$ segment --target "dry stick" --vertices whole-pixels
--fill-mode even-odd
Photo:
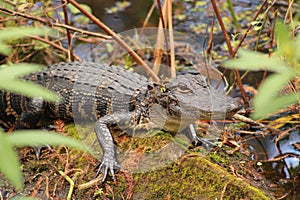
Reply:
[[[214,20],[212,20],[212,22],[211,26],[209,39],[208,44],[206,49],[206,53],[209,55],[211,55],[211,53],[213,42],[213,32],[214,24]]]
[[[256,42],[256,44],[254,50],[257,51],[259,43],[259,41],[262,36],[261,37],[262,33],[263,27],[265,24],[268,17],[268,14],[271,8],[274,4],[276,1],[274,1],[270,4],[269,5],[267,9],[266,9],[264,13],[265,13],[264,16],[262,23],[262,26],[259,30],[258,34],[258,38]]]
[[[292,23],[293,21],[292,11],[291,8],[292,10],[292,5],[294,1],[292,0],[288,0],[288,6],[286,14],[284,18],[284,22],[286,23],[288,18],[289,21],[287,21]]]
[[[237,52],[241,45],[244,41],[249,32],[252,27],[251,22],[243,36],[242,37],[239,43],[236,48],[235,48],[233,52],[233,56],[235,56]],[[265,0],[262,5],[261,5],[259,9],[254,16],[252,20],[253,21],[255,21],[261,12],[262,12],[263,8],[268,1],[269,0]]]
[[[86,35],[98,37],[104,39],[112,39],[111,36],[109,36],[99,33],[92,32],[84,30],[74,27],[64,24],[56,23],[52,23],[50,24],[56,27],[62,27],[67,29],[68,30],[69,30],[80,33]]]
[[[60,27],[67,28],[65,29],[71,30],[75,32],[79,32],[79,33],[88,35],[98,37],[105,39],[111,39],[111,37],[100,33],[96,33],[87,31],[63,24],[57,23],[53,23],[49,21],[39,17],[34,16],[16,11],[11,10],[1,7],[0,8],[0,12],[6,13],[6,14],[14,16],[20,16],[25,18],[35,20],[33,21],[38,21],[49,26]]]
[[[17,4],[13,2],[8,0],[5,0],[3,1],[14,6],[18,5]]]
[[[75,61],[74,60],[74,55],[73,51],[72,40],[70,32],[71,31],[67,29],[66,32],[67,32],[68,48],[69,49],[68,54],[70,56],[68,56],[71,62]],[[68,15],[67,11],[66,6],[67,3],[63,0],[62,1],[63,11],[65,20],[65,24],[68,25],[69,25]]]
[[[30,19],[41,22],[45,24],[50,25],[51,23],[47,20],[43,19],[39,17],[37,17],[27,14],[16,11],[11,10],[3,7],[0,7],[0,11],[8,15],[16,16],[20,16],[25,18]]]
[[[68,54],[69,51],[66,49],[55,43],[40,37],[31,35],[27,35],[30,37],[34,39],[38,40],[42,42],[50,45],[62,51],[67,54]],[[81,60],[78,56],[74,55],[74,57],[77,61],[81,61]]]
[[[227,183],[226,182],[223,188],[221,193],[220,200],[223,200],[225,195],[225,193],[229,184],[233,182],[234,179],[229,180]]]
[[[155,8],[155,1],[153,1],[153,3],[149,11],[148,12],[147,16],[146,17],[142,26],[143,28],[147,26],[148,23],[153,12]]]
[[[242,37],[239,43],[236,47],[233,52],[233,56],[234,58],[238,50],[241,46],[249,32],[252,26],[251,24],[250,24],[247,29],[243,36]],[[261,12],[263,8],[267,2],[269,0],[265,0],[262,5],[261,5],[259,9],[256,13],[252,19],[252,21],[255,21],[258,16]],[[227,68],[226,68],[223,73],[222,77],[224,77],[227,70]],[[220,84],[219,82],[218,84]]]
[[[212,21],[210,32],[210,34],[207,47],[206,50],[206,54],[210,55],[211,58],[211,52],[213,44],[213,34],[214,22],[214,18]],[[208,67],[207,68],[208,64],[206,64],[205,67],[206,72],[208,77],[208,81],[210,85],[211,83],[211,79]],[[222,80],[226,81],[226,85],[227,85],[227,81],[221,76],[221,78],[217,85],[216,85],[215,89],[218,89],[220,85],[222,82]],[[207,63],[207,60],[208,56],[206,56],[205,59],[205,63]],[[208,30],[208,25],[207,28]],[[206,31],[207,33],[207,30]]]
[[[102,38],[107,39],[111,39],[111,37],[103,34],[95,33],[83,30],[73,27],[64,24],[56,23],[52,23],[49,21],[39,17],[37,17],[27,14],[15,11],[0,7],[0,12],[3,12],[9,15],[16,16],[20,16],[25,18],[34,20],[42,23],[47,25],[51,27],[62,27],[68,29],[66,30],[71,30],[75,32],[77,32],[88,35]],[[52,42],[42,38],[34,36],[29,36],[31,37],[38,40],[48,44],[62,51],[67,54],[69,53],[69,51],[62,47]],[[73,54],[75,59],[78,61],[81,61],[81,59],[77,56]]]
[[[166,39],[166,29],[165,31],[166,26],[165,25],[168,19],[167,16],[167,1],[164,1],[163,8],[161,8],[160,1],[161,0],[156,0],[158,7],[159,12],[160,14],[160,18],[157,35],[156,37],[156,41],[154,55],[154,59],[153,66],[152,68],[155,74],[158,74],[160,67],[163,50],[164,41],[166,41],[166,45],[167,51],[168,53],[168,43]],[[167,53],[167,59],[169,65],[169,60],[168,55]]]
[[[230,40],[223,22],[221,17],[220,14],[219,10],[216,4],[215,0],[211,0],[212,5],[215,13],[219,22],[221,28],[227,45],[229,53],[232,59],[233,57],[234,59],[234,53],[231,45]],[[248,103],[244,89],[242,85],[242,82],[238,70],[234,69],[233,71],[234,71],[236,77],[237,83],[240,89],[241,95],[244,102],[246,108],[250,107],[249,106],[249,103]]]
[[[169,30],[170,48],[170,70],[171,78],[176,78],[176,74],[175,57],[175,52],[174,39],[174,35],[172,19],[172,0],[167,0],[168,14],[168,26]]]
[[[235,56],[238,50],[241,46],[249,32],[252,27],[251,23],[250,23],[246,31],[242,37],[239,43],[236,47],[233,52],[234,57]],[[259,9],[255,14],[251,21],[255,21],[261,12],[262,12],[263,8],[268,1],[269,0],[265,0],[262,5],[261,5]],[[224,73],[225,73],[227,69],[225,69]]]
[[[76,2],[77,1],[71,0],[66,0],[74,6],[96,24],[112,37],[117,42],[138,62],[150,76],[154,82],[158,82],[159,80],[159,78],[157,76],[148,66],[138,55],[138,54],[131,49],[119,36],[103,23],[97,18],[93,15],[89,13]]]
[[[147,26],[151,16],[155,8],[155,4],[156,4],[154,0],[153,3],[151,7],[148,12],[143,24],[140,33],[139,31],[139,35],[143,35],[146,25]]]
[[[162,27],[165,28],[166,28],[166,22],[168,20],[163,18],[167,15],[165,15],[166,10],[165,8],[163,13],[162,11],[161,4],[160,5],[160,0],[156,0],[157,4],[161,19]],[[164,2],[164,6],[167,6],[167,3]]]

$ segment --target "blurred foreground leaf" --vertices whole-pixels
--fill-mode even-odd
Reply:
[[[58,96],[55,94],[47,90],[43,87],[39,85],[20,79],[20,77],[25,75],[26,74],[37,71],[41,69],[40,65],[33,64],[29,64],[21,63],[22,64],[17,64],[7,67],[0,67],[0,89],[8,90],[9,91],[28,96],[29,97],[41,97],[45,100],[51,101],[55,101],[58,100]]]
[[[22,183],[20,166],[18,158],[13,146],[10,142],[7,137],[2,131],[2,129],[0,129],[0,170],[10,182],[17,190],[21,189],[23,184]]]
[[[88,148],[79,141],[56,133],[39,130],[18,130],[13,133],[14,134],[7,135],[7,139],[12,145],[20,147],[36,145],[36,146],[48,144],[49,145],[55,146],[64,145],[79,149],[84,151],[88,151],[91,152]]]
[[[20,165],[16,152],[14,150],[14,146],[20,147],[29,146],[39,146],[47,144],[54,146],[64,145],[79,149],[84,151],[91,152],[91,150],[80,142],[74,139],[66,137],[56,133],[49,132],[37,130],[24,130],[16,131],[12,134],[8,135],[4,134],[0,128],[0,170],[15,188],[18,190],[22,188],[22,179]]]
[[[9,55],[10,54],[12,50],[6,46],[6,42],[10,40],[22,38],[27,36],[25,35],[37,35],[35,36],[42,35],[49,35],[53,34],[53,30],[52,32],[51,29],[43,28],[44,29],[39,28],[27,27],[20,27],[16,28],[6,28],[2,30],[0,30],[0,53],[5,55]]]
[[[233,68],[241,70],[248,70],[255,71],[264,70],[268,70],[280,73],[282,72],[291,71],[291,69],[289,65],[278,57],[277,56],[273,57],[268,57],[268,55],[261,53],[255,52],[253,51],[240,49],[238,52],[238,58],[226,61],[223,63],[225,67],[229,68]]]
[[[299,34],[294,40],[290,31],[289,26],[285,25],[281,22],[278,22],[275,30],[278,48],[270,58],[268,54],[265,54],[247,50],[239,50],[238,54],[238,58],[224,62],[224,66],[228,68],[233,68],[241,70],[268,70],[276,73],[268,76],[262,83],[258,89],[258,93],[254,99],[254,111],[253,118],[261,118],[291,104],[293,104],[299,101],[300,93],[295,93],[287,94],[285,88],[293,78],[300,76],[300,38]]]

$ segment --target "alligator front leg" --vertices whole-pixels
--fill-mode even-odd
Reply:
[[[214,141],[205,138],[201,138],[197,136],[196,131],[194,125],[195,124],[190,124],[189,126],[182,131],[182,133],[186,135],[190,140],[194,146],[202,146],[208,151],[214,147],[216,146],[214,142]]]
[[[102,182],[106,179],[107,174],[109,171],[111,175],[114,180],[115,180],[114,171],[114,169],[119,169],[121,168],[117,161],[114,145],[112,136],[110,132],[108,127],[109,125],[118,124],[122,123],[129,122],[133,114],[128,112],[126,113],[118,113],[110,115],[107,115],[101,118],[96,122],[95,127],[95,132],[99,143],[103,151],[103,158],[101,163],[97,166],[98,168],[97,177],[102,171],[103,177]]]

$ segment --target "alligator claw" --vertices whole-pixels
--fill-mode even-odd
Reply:
[[[46,144],[43,146],[32,146],[33,149],[38,160],[40,159],[41,154],[41,150],[45,148],[51,149],[52,147],[50,145]]]
[[[214,140],[207,138],[199,138],[202,144],[200,145],[202,146],[207,150],[205,151],[210,151],[211,149],[216,147],[217,146]]]
[[[203,140],[197,136],[195,136],[192,141],[192,143],[194,147],[198,146],[202,146],[203,144]]]
[[[98,170],[96,174],[96,178],[97,177],[102,173],[103,179],[102,177],[102,182],[104,182],[107,176],[108,172],[109,172],[112,177],[112,178],[115,182],[115,174],[114,169],[119,170],[121,167],[117,162],[115,159],[107,159],[103,158],[103,161],[98,164],[96,168],[98,168]]]

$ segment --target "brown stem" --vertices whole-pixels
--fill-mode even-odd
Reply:
[[[170,45],[170,64],[171,78],[176,78],[176,74],[175,57],[175,52],[174,35],[173,27],[172,16],[172,0],[167,0],[168,6],[167,4],[168,10],[168,22]]]
[[[163,11],[162,13],[162,8],[160,2],[160,0],[156,0],[159,12],[161,18],[162,26],[165,30],[166,27],[165,22],[166,22],[164,18],[165,16]]]
[[[246,31],[242,37],[239,43],[236,47],[233,52],[233,56],[235,56],[238,50],[244,41],[249,32],[252,27],[251,23],[250,23]],[[251,21],[255,21],[261,12],[262,12],[263,8],[264,7],[268,0],[265,0],[262,5],[261,5],[259,9],[256,13]]]
[[[228,34],[222,19],[217,5],[215,1],[216,0],[211,0],[212,5],[215,13],[217,17],[219,23],[223,34],[227,45],[230,56],[232,58],[234,57],[234,53],[232,48]],[[246,96],[238,70],[234,69],[233,71],[234,71],[236,78],[236,80],[240,90],[242,98],[246,108],[250,107],[249,106],[249,104],[247,100]]]
[[[138,54],[131,49],[119,36],[103,23],[97,18],[93,15],[88,12],[77,3],[76,1],[72,0],[66,0],[74,6],[85,15],[92,21],[105,31],[108,34],[117,42],[134,58],[144,69],[149,75],[152,79],[153,81],[158,82],[159,78],[157,76],[148,66],[138,55]]]
[[[0,8],[0,12],[13,16],[19,16],[36,21],[40,22],[47,25],[51,27],[62,27],[72,31],[77,32],[88,35],[102,38],[107,39],[111,39],[111,37],[103,34],[91,32],[76,28],[65,24],[57,23],[52,23],[49,21],[45,19],[27,14],[16,11],[11,10],[1,7]],[[3,21],[2,19],[1,21]]]
[[[163,49],[164,43],[165,43],[167,55],[166,54],[167,62],[168,66],[170,66],[169,57],[169,46],[167,38],[166,28],[165,24],[166,26],[168,19],[168,14],[167,16],[168,9],[167,11],[168,4],[167,0],[163,2],[163,6],[161,9],[160,0],[156,0],[160,14],[160,18],[159,23],[158,30],[156,38],[156,43],[155,45],[153,66],[152,68],[155,74],[158,74],[161,64],[161,61],[163,53]]]
[[[67,54],[70,52],[66,49],[55,43],[40,37],[31,35],[27,35],[30,37],[34,39],[38,40],[42,42],[50,45],[62,51]],[[81,61],[81,60],[78,56],[74,55],[74,57],[77,61]]]
[[[155,3],[154,1],[150,9],[149,10],[147,15],[142,26],[143,28],[147,26],[148,23],[153,12],[155,8]]]
[[[209,55],[211,55],[211,53],[213,42],[213,32],[214,24],[214,20],[212,20],[211,28],[210,33],[208,44],[206,49],[206,53]]]
[[[72,40],[70,32],[70,30],[66,29],[68,43],[69,55],[68,53],[70,61],[73,62],[74,60],[73,48],[72,44]],[[66,0],[62,0],[63,10],[65,22],[66,25],[69,25],[69,21],[68,16],[66,5],[67,4]]]

